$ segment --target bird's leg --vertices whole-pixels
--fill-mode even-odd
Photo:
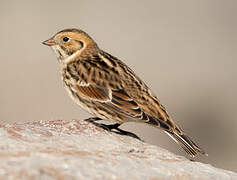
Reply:
[[[131,132],[123,130],[117,127],[116,129],[118,132],[117,133],[121,135],[124,135],[132,137],[137,139],[141,141],[144,141],[142,139],[135,134]]]
[[[88,122],[89,122],[95,125],[104,129],[105,130],[113,132],[118,134],[123,135],[129,136],[140,140],[142,141],[136,134],[120,129],[119,127],[121,124],[120,123],[110,124],[109,125],[101,123],[97,123],[96,121],[104,120],[98,117],[92,117],[84,120]],[[113,130],[118,130],[116,131],[111,131]]]
[[[105,129],[103,130],[112,131],[113,129],[117,129],[120,125],[119,123],[112,124],[106,125],[108,124],[98,123],[94,122],[96,121],[87,121],[99,127]]]
[[[110,125],[104,124],[100,124],[104,127],[106,128],[104,129],[107,129],[111,131],[111,130],[116,129],[116,131],[121,124],[117,123],[113,124],[108,124]]]
[[[90,118],[83,120],[91,123],[92,123],[105,129],[111,131],[112,129],[116,129],[122,124],[117,123],[113,124],[108,124],[110,125],[99,123],[101,124],[95,122],[97,121],[104,120],[98,117],[90,117]]]
[[[135,134],[121,129],[118,127],[122,124],[116,123],[114,124],[107,125],[105,124],[100,124],[100,127],[105,128],[103,129],[108,130],[118,134],[123,135],[129,136],[140,140],[143,141]],[[113,129],[116,130],[118,131],[112,131]]]
[[[103,120],[101,118],[97,117],[91,117],[86,119],[83,121],[92,122]]]
[[[86,121],[95,125],[104,129],[108,131],[112,131],[110,130],[118,128],[120,124],[119,123],[108,125],[101,123],[99,123],[95,122],[97,121],[104,120],[98,117],[90,117],[90,118],[83,120]]]

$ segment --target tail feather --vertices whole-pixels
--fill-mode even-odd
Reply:
[[[207,155],[203,150],[190,139],[187,135],[183,134],[179,134],[175,132],[165,131],[165,132],[181,146],[191,157],[195,157],[198,153],[202,154]]]
[[[198,154],[202,154],[207,155],[203,150],[190,139],[187,135],[183,133],[181,129],[176,125],[174,123],[171,119],[168,119],[168,121],[158,120],[160,119],[155,118],[144,113],[143,114],[143,120],[146,120],[146,124],[147,123],[150,125],[161,128],[163,130],[183,148],[191,157],[195,157]]]

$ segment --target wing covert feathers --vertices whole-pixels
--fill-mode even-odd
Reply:
[[[76,85],[77,89],[78,93],[79,93],[83,96],[90,99],[97,101],[106,102],[111,100],[111,91],[109,89],[100,87],[92,86],[90,85],[86,86],[82,86]]]

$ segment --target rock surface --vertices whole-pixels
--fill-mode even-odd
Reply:
[[[77,120],[57,120],[53,121],[44,121],[0,126],[0,179],[56,179],[60,180],[69,179],[104,179],[125,180],[129,179],[142,180],[191,180],[200,180],[215,179],[232,180],[237,179],[236,173],[216,168],[210,165],[197,162],[192,162],[181,156],[176,155],[158,147],[144,143],[134,138],[120,135],[106,131],[90,123]]]

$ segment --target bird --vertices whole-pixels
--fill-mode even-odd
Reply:
[[[144,123],[163,130],[168,135],[185,150],[188,155],[192,158],[199,154],[207,155],[204,150],[199,147],[172,119],[165,108],[157,97],[147,85],[136,75],[134,71],[123,62],[114,56],[102,50],[93,39],[93,38],[84,31],[76,28],[72,28],[70,29],[65,29],[58,32],[47,40],[42,42],[43,44],[51,47],[54,51],[60,64],[61,76],[64,86],[72,99],[82,108],[94,116],[95,117],[89,118],[93,121],[102,120],[112,120],[117,123],[109,127],[113,128],[117,128],[122,124],[128,122],[133,122]]]

